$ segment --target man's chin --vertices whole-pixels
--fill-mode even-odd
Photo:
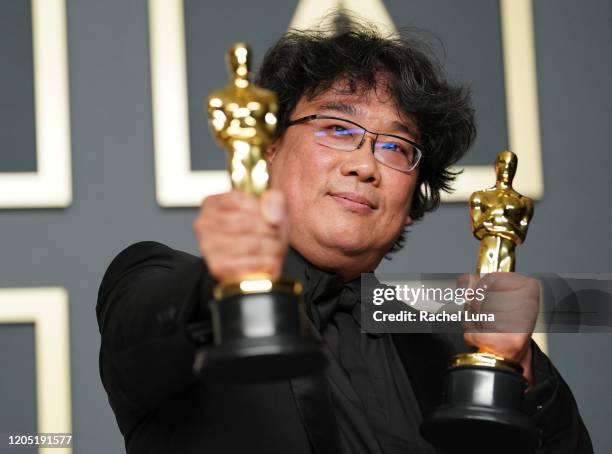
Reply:
[[[372,246],[366,238],[359,238],[351,235],[345,232],[339,232],[336,234],[330,235],[327,242],[327,246],[340,252],[345,255],[352,256],[361,254],[367,251],[371,251]]]

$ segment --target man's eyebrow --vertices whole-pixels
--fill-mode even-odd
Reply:
[[[334,111],[351,115],[356,116],[363,112],[353,105],[337,102],[327,102],[319,106],[319,109],[326,111]]]
[[[354,116],[362,115],[363,113],[360,109],[353,105],[339,102],[328,102],[320,105],[318,109],[325,111],[329,111],[338,112]],[[405,133],[411,136],[415,141],[418,135],[415,129],[405,124],[398,121],[393,121],[391,124],[393,128],[397,130]]]
[[[395,122],[392,122],[392,126],[397,129],[410,135],[413,139],[413,140],[417,140],[418,136],[418,134],[415,129],[412,128],[403,123],[397,121],[393,121]]]

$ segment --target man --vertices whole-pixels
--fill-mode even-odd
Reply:
[[[272,187],[258,200],[236,191],[207,198],[193,227],[203,258],[198,258],[155,243],[139,243],[123,251],[111,264],[100,287],[97,314],[102,336],[100,359],[101,376],[129,453],[181,452],[264,453],[435,453],[435,449],[417,431],[424,412],[437,402],[447,356],[466,346],[437,335],[395,335],[361,332],[359,323],[360,273],[372,272],[384,257],[402,247],[405,229],[439,204],[440,190],[448,190],[453,176],[447,169],[463,155],[476,136],[469,93],[446,82],[438,65],[423,45],[409,37],[385,38],[368,28],[329,35],[315,32],[290,32],[266,54],[257,83],[279,93],[278,138],[267,151]],[[320,340],[329,365],[323,372],[300,378],[264,383],[238,384],[198,381],[191,372],[196,346],[210,342],[210,317],[206,308],[215,281],[233,280],[251,272],[265,271],[277,276],[302,281],[313,335]],[[542,453],[586,453],[593,451],[569,389],[544,355],[530,342],[530,334],[496,334],[469,332],[464,341],[519,362],[531,387],[526,396],[528,411],[542,432]],[[486,276],[490,285],[522,301],[538,300],[537,283],[515,274]]]

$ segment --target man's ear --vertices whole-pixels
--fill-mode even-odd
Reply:
[[[413,220],[409,214],[407,214],[404,222],[404,226],[406,227],[410,226],[413,222]]]
[[[271,165],[277,153],[278,152],[280,139],[276,139],[272,144],[267,147],[265,153],[264,152],[264,157],[269,167]]]

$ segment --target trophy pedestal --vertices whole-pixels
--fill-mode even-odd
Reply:
[[[455,356],[455,364],[448,369],[444,378],[443,403],[426,413],[421,426],[421,432],[424,438],[437,446],[450,449],[450,452],[499,453],[534,453],[539,441],[539,431],[530,418],[522,412],[523,396],[528,383],[516,369],[520,367],[500,358],[481,353]],[[484,358],[492,359],[489,365],[480,360]]]
[[[194,367],[196,374],[202,377],[234,382],[277,380],[306,375],[322,369],[325,365],[325,360],[318,343],[307,335],[305,314],[296,284],[285,282],[270,282],[271,286],[268,290],[250,293],[241,293],[239,289],[211,302],[211,308],[215,338],[214,345],[203,347],[197,352]]]

